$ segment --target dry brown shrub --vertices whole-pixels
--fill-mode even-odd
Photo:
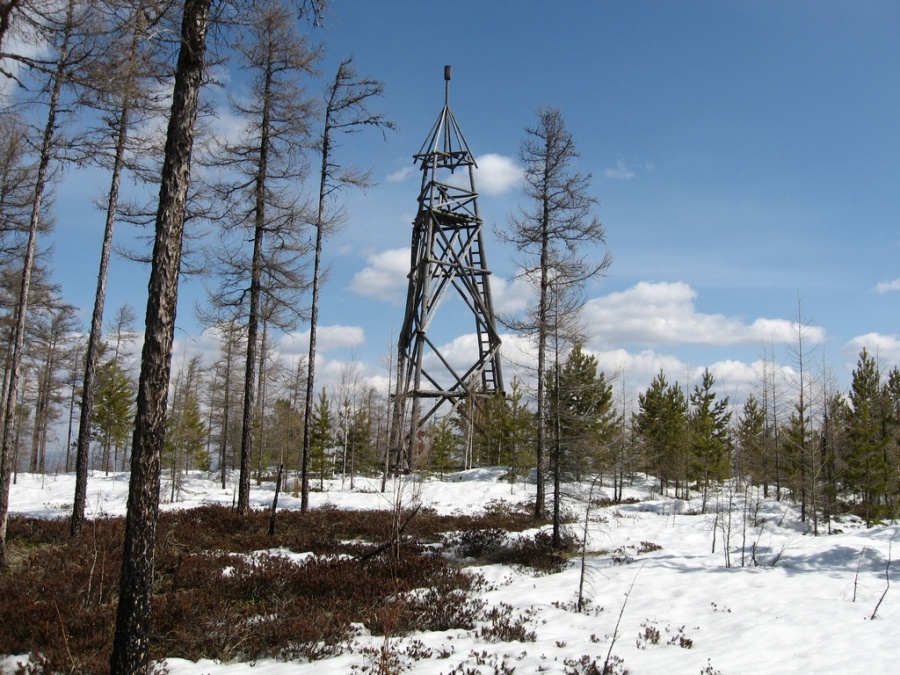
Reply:
[[[160,514],[155,563],[151,654],[153,658],[178,657],[193,659],[321,658],[345,650],[357,624],[363,624],[371,633],[396,635],[423,630],[471,629],[482,616],[483,604],[476,597],[480,581],[439,556],[428,553],[425,544],[439,542],[447,531],[497,528],[522,529],[534,523],[516,512],[445,517],[426,510],[417,514],[404,534],[399,559],[389,552],[365,559],[361,557],[391,538],[393,513],[318,509],[305,513],[281,511],[276,536],[268,536],[268,512],[260,511],[243,518],[224,506],[207,506]],[[124,526],[121,518],[103,518],[88,522],[81,539],[69,539],[67,521],[10,517],[7,541],[13,564],[0,578],[0,644],[3,652],[42,654],[47,671],[106,673],[114,626]],[[291,559],[271,549],[315,554],[302,560]]]

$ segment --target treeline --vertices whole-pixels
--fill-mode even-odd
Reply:
[[[719,397],[714,376],[706,369],[690,389],[669,380],[661,370],[632,407],[614,391],[613,381],[598,369],[597,360],[576,345],[560,367],[547,372],[548,392],[546,413],[540,417],[524,404],[517,386],[510,397],[489,400],[473,415],[465,412],[429,427],[429,446],[421,464],[437,474],[475,466],[508,465],[510,481],[524,477],[535,468],[536,419],[544,418],[549,428],[549,477],[555,482],[554,505],[562,483],[600,479],[612,485],[615,499],[622,499],[622,488],[639,474],[654,477],[661,492],[676,498],[701,497],[704,510],[711,494],[729,480],[758,485],[766,498],[794,500],[801,510],[801,517],[816,534],[834,515],[853,511],[868,523],[897,517],[900,495],[900,371],[896,366],[883,374],[875,358],[866,350],[861,351],[849,391],[834,389],[829,377],[791,370],[787,379],[771,363],[764,364],[757,390],[737,409],[727,396]]]

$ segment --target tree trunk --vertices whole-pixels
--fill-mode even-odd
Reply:
[[[229,422],[229,418],[231,402],[230,398],[231,384],[231,375],[233,348],[234,323],[232,320],[229,325],[226,350],[225,373],[223,399],[223,416],[221,426],[221,434],[219,452],[219,469],[221,485],[222,490],[225,490],[227,479],[227,441]]]
[[[155,541],[159,502],[160,472],[160,455],[165,435],[166,404],[171,365],[183,229],[195,123],[197,114],[211,0],[186,0],[181,27],[181,43],[175,77],[156,221],[156,233],[151,270],[131,460],[131,473],[117,617],[110,667],[114,675],[146,672],[149,664],[149,637]]]
[[[18,8],[21,3],[21,0],[9,0],[0,7],[0,46],[1,46],[12,22],[12,15]]]
[[[76,452],[76,482],[73,509],[70,524],[70,537],[80,537],[84,521],[91,433],[96,378],[99,355],[110,255],[118,201],[120,178],[124,165],[129,110],[127,102],[120,111],[114,163],[108,197],[106,217],[91,325],[86,349],[82,401]]]
[[[10,449],[13,438],[18,384],[20,373],[31,277],[37,245],[37,235],[41,217],[41,210],[50,160],[58,106],[63,82],[73,21],[74,1],[70,0],[67,6],[65,33],[57,62],[49,104],[47,122],[44,129],[27,242],[24,260],[18,305],[16,309],[16,320],[9,371],[9,382],[7,387],[0,454],[0,568],[6,567],[6,537],[8,517],[10,478],[13,468],[10,464]]]
[[[260,127],[261,131],[259,163],[256,177],[255,202],[254,244],[251,265],[251,281],[250,285],[246,360],[244,380],[244,394],[242,428],[240,473],[237,508],[238,513],[242,515],[249,513],[249,503],[252,437],[252,425],[254,402],[255,373],[257,354],[257,339],[260,317],[261,273],[263,250],[263,237],[266,224],[265,214],[266,206],[265,196],[268,166],[269,129],[268,105],[270,100],[271,72],[267,72],[265,88],[263,115]]]
[[[317,343],[318,306],[323,238],[324,207],[326,184],[328,174],[330,143],[330,132],[329,121],[327,116],[323,136],[320,175],[320,182],[317,212],[310,322],[310,330],[307,366],[306,394],[304,412],[304,427],[301,466],[301,512],[308,511],[309,495],[308,474],[311,437],[311,422],[312,418],[315,370],[315,362]]]

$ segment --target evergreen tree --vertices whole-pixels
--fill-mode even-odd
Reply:
[[[687,440],[688,406],[684,391],[677,383],[670,385],[661,370],[646,391],[639,395],[639,410],[634,417],[634,425],[644,445],[648,473],[655,474],[660,484],[661,491],[665,492],[670,482],[674,482],[676,496],[682,495],[678,488],[683,488],[686,495],[687,457],[686,446]]]
[[[324,488],[324,479],[330,463],[328,454],[334,443],[333,436],[334,428],[330,405],[326,393],[322,389],[313,412],[311,427],[311,451],[310,455],[312,471],[319,474],[320,480],[320,490]]]
[[[170,501],[174,501],[176,497],[176,490],[180,486],[182,474],[195,468],[209,470],[210,460],[206,445],[207,427],[202,418],[198,402],[198,392],[202,379],[202,373],[200,369],[200,357],[196,356],[178,373],[173,391],[172,402],[166,423],[166,435],[162,456],[163,464],[170,469],[171,481]]]
[[[512,484],[518,476],[524,476],[527,472],[528,468],[534,466],[534,442],[535,432],[533,412],[525,405],[519,380],[514,380],[506,397],[498,394],[492,402],[498,412],[491,419],[491,424],[496,423],[503,433],[500,445],[499,464],[510,466],[508,477]]]
[[[370,472],[377,467],[378,461],[373,428],[371,411],[365,406],[360,405],[351,411],[347,437],[347,470],[351,478],[351,489],[353,485],[353,475],[358,472]]]
[[[883,515],[881,507],[886,503],[887,487],[886,474],[888,469],[886,455],[889,439],[885,432],[885,422],[882,401],[881,375],[875,360],[863,348],[852,377],[851,389],[849,395],[851,410],[849,425],[847,468],[847,487],[857,495],[867,524]]]
[[[823,510],[830,528],[830,515],[837,512],[839,497],[843,489],[842,482],[846,474],[848,452],[848,437],[849,421],[852,414],[846,397],[838,392],[828,398],[825,403],[821,433],[823,464]]]
[[[444,419],[432,421],[427,428],[426,434],[428,439],[429,451],[428,456],[430,469],[438,472],[442,481],[446,473],[454,463],[454,456],[458,447],[458,440],[453,431],[453,427],[445,417]]]
[[[797,401],[794,405],[791,415],[787,423],[782,427],[780,436],[783,440],[783,451],[784,473],[786,475],[792,499],[800,503],[801,509],[801,520],[805,521],[807,516],[810,478],[813,472],[809,462],[809,450],[814,440],[809,421],[809,408]]]
[[[601,472],[613,462],[610,444],[615,434],[619,420],[614,407],[612,387],[603,372],[598,372],[597,357],[583,352],[581,346],[576,346],[570,354],[559,375],[558,384],[552,374],[547,376],[551,419],[559,418],[559,465],[562,472],[580,480],[584,474],[593,475]]]
[[[744,404],[737,425],[736,435],[737,439],[736,456],[736,470],[740,478],[749,477],[754,483],[761,484],[765,479],[765,413],[755,396],[750,394]]]
[[[268,430],[269,444],[274,451],[275,456],[272,458],[279,464],[285,464],[296,450],[302,435],[303,423],[301,412],[288,399],[280,398],[275,401],[269,422],[266,426]]]
[[[110,358],[97,369],[96,388],[92,421],[93,435],[100,444],[102,459],[101,463],[104,471],[108,472],[111,449],[124,447],[127,442],[133,417],[133,406],[135,394],[133,384],[116,359]],[[114,455],[112,470],[118,470]]]
[[[732,414],[728,411],[728,396],[718,402],[712,388],[715,383],[714,376],[705,368],[700,385],[696,385],[690,397],[691,412],[689,420],[691,453],[688,480],[697,482],[701,485],[704,497],[703,502],[705,506],[709,486],[711,482],[722,481],[730,475],[729,436],[729,422]]]
[[[891,469],[900,465],[900,368],[894,366],[888,373],[886,381],[883,386],[883,396],[885,436],[889,439],[885,450],[888,468],[890,472],[888,482],[888,496],[891,503],[892,518],[896,512],[897,500],[900,495],[900,472]]]

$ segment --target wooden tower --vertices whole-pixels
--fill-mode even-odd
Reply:
[[[449,106],[450,66],[444,66],[445,103],[424,144],[414,158],[422,173],[417,215],[413,223],[409,280],[405,314],[398,342],[397,378],[394,396],[391,438],[394,470],[407,472],[417,467],[417,453],[424,424],[442,408],[449,414],[468,398],[489,396],[504,390],[499,355],[501,341],[496,329],[482,229],[474,178],[475,160]],[[452,364],[429,334],[436,324],[436,318],[449,290],[457,294],[473,316],[477,346],[473,347],[472,359],[469,365]]]

